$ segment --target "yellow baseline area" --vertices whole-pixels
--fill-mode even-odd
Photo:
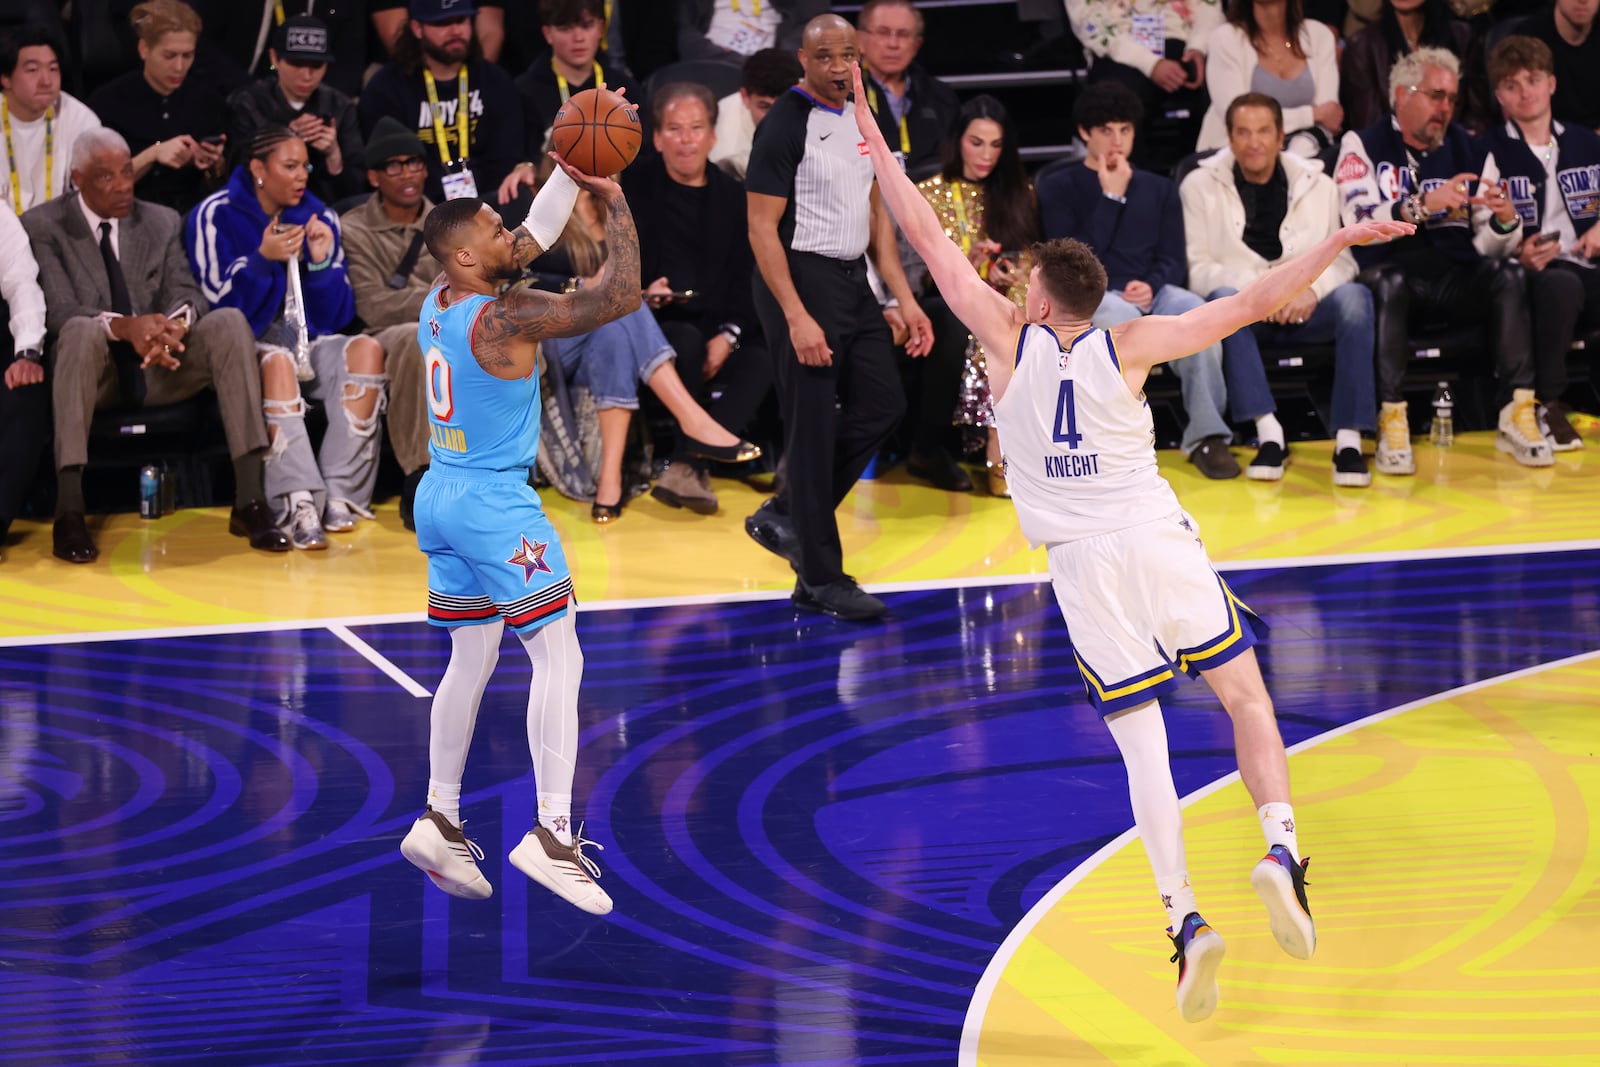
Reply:
[[[426,607],[426,564],[390,500],[352,534],[330,536],[329,551],[269,556],[226,534],[226,509],[191,509],[149,523],[129,514],[90,519],[103,555],[95,564],[71,566],[50,556],[50,524],[20,521],[0,555],[0,638],[223,624],[239,625],[391,614],[419,615]],[[1177,452],[1160,453],[1161,468],[1201,527],[1216,562],[1588,540],[1600,536],[1600,431],[1585,422],[1590,449],[1559,455],[1553,468],[1526,470],[1494,450],[1492,433],[1466,434],[1449,450],[1417,441],[1418,476],[1399,478],[1377,476],[1368,490],[1336,489],[1331,485],[1331,442],[1294,443],[1286,478],[1277,483],[1207,481]],[[742,483],[716,480],[722,510],[711,518],[671,509],[645,496],[629,504],[620,522],[601,528],[589,522],[587,505],[542,492],[574,570],[578,598],[586,602],[787,591],[794,581],[788,566],[748,540],[742,522],[763,497]],[[980,494],[949,494],[912,481],[897,469],[882,480],[860,483],[838,511],[847,569],[866,585],[1045,573],[1044,555],[1027,547],[1010,502]]]
[[[976,1030],[976,1059],[964,1054],[962,1067],[1015,1067],[1051,1063],[1138,1065],[1342,1064],[1587,1065],[1600,1062],[1600,860],[1593,833],[1600,811],[1600,749],[1593,694],[1600,690],[1600,655],[1514,675],[1374,721],[1295,753],[1290,764],[1319,940],[1313,961],[1293,961],[1275,945],[1247,875],[1263,848],[1248,795],[1236,779],[1185,809],[1190,871],[1206,918],[1226,939],[1219,1010],[1206,1023],[1185,1024],[1173,1004],[1175,976],[1143,847],[1133,838],[1068,890],[985,978],[993,990],[986,1007],[978,999],[967,1021],[969,1043]]]

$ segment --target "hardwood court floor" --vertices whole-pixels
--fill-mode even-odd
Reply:
[[[99,564],[75,568],[48,557],[49,527],[23,523],[0,564],[0,1050],[0,1063],[277,1064],[1386,1064],[1589,1064],[1599,1043],[1600,847],[1600,434],[1587,450],[1527,472],[1472,434],[1447,452],[1418,443],[1419,476],[1334,491],[1327,444],[1299,444],[1283,484],[1209,483],[1170,453],[1162,464],[1236,592],[1274,625],[1261,657],[1291,756],[1321,942],[1314,961],[1292,962],[1273,946],[1246,879],[1262,845],[1233,765],[1228,720],[1199,682],[1164,700],[1180,793],[1189,797],[1191,869],[1207,916],[1228,939],[1221,1010],[1204,1025],[1177,1021],[1166,942],[1114,747],[1084,698],[1055,601],[1004,500],[946,495],[893,476],[861,486],[841,510],[849,566],[865,583],[889,590],[890,619],[863,628],[793,612],[785,568],[742,534],[755,492],[722,482],[723,513],[705,520],[643,500],[606,529],[569,501],[547,500],[576,568],[586,662],[577,797],[617,910],[595,920],[533,888],[504,859],[528,825],[532,786],[523,724],[528,668],[513,640],[485,697],[462,803],[496,894],[486,903],[447,899],[397,855],[426,782],[428,696],[448,658],[448,641],[421,622],[425,567],[390,505],[324,553],[264,557],[226,536],[224,511],[108,520]]]

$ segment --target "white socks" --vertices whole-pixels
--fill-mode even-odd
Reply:
[[[1171,928],[1176,931],[1188,913],[1198,910],[1188,876],[1182,833],[1182,814],[1171,773],[1166,731],[1158,702],[1150,702],[1109,716],[1104,720],[1121,753],[1127,771],[1133,815],[1154,874],[1163,908],[1167,911]]]
[[[571,806],[576,752],[578,745],[578,692],[583,670],[583,656],[575,632],[575,619],[572,607],[565,616],[521,637],[533,666],[527,715],[527,730],[539,800],[538,821],[564,844],[572,844]]]
[[[460,782],[444,783],[429,778],[427,805],[431,810],[442,815],[459,830],[461,824],[459,808],[460,798]]]
[[[1270,802],[1258,808],[1258,814],[1266,841],[1269,847],[1273,845],[1281,845],[1287,848],[1296,863],[1300,862],[1293,808],[1290,804],[1282,802]]]
[[[1349,448],[1353,448],[1359,452],[1361,448],[1361,436],[1359,430],[1351,429],[1341,429],[1336,431],[1335,442],[1335,452]]]
[[[1264,445],[1269,442],[1275,443],[1282,447],[1286,444],[1283,428],[1273,412],[1254,419],[1259,444]]]
[[[444,676],[435,692],[430,718],[430,728],[428,805],[449,819],[453,825],[460,826],[459,802],[462,777],[482,696],[497,661],[503,622],[498,619],[486,624],[451,628],[452,654]]]

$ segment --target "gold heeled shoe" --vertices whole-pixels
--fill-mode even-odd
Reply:
[[[623,508],[621,500],[616,504],[612,505],[602,504],[598,502],[593,503],[591,510],[591,519],[596,524],[602,525],[611,523],[620,519]]]
[[[998,461],[986,461],[987,486],[990,495],[1000,498],[1010,498],[1011,496],[1005,473],[1005,459]]]

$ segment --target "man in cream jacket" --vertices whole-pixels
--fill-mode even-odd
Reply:
[[[1282,109],[1273,97],[1249,92],[1234,99],[1225,111],[1229,143],[1187,175],[1181,186],[1190,287],[1212,299],[1228,295],[1281,262],[1297,256],[1342,226],[1337,185],[1315,164],[1283,151]],[[1335,485],[1364,488],[1372,480],[1361,450],[1361,432],[1376,430],[1374,368],[1375,324],[1371,291],[1356,281],[1357,263],[1346,249],[1311,286],[1268,319],[1223,341],[1225,365],[1261,359],[1258,344],[1334,344],[1335,364],[1331,422],[1336,435],[1333,470]],[[1261,481],[1281,477],[1288,452],[1273,457],[1266,448],[1247,474]]]

